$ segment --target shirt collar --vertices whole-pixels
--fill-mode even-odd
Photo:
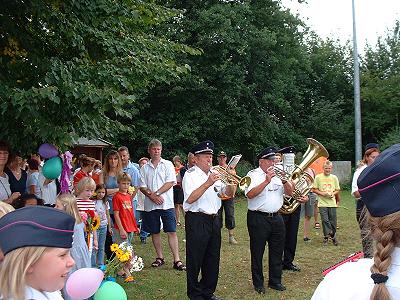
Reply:
[[[26,286],[25,291],[25,299],[45,300],[47,300],[52,299],[51,294],[55,294],[60,292],[47,293],[49,292],[43,292],[43,293],[29,286]],[[61,297],[60,299],[62,299]]]

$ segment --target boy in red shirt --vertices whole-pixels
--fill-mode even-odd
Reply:
[[[125,172],[117,176],[117,179],[119,190],[113,197],[112,201],[115,220],[115,228],[117,229],[117,233],[115,237],[117,243],[119,244],[125,241],[131,244],[135,232],[137,233],[139,232],[134,215],[133,211],[132,202],[132,196],[128,192],[131,183],[131,179],[130,175]]]

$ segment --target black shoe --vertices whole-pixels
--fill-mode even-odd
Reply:
[[[265,294],[266,292],[265,287],[263,286],[259,287],[255,287],[255,291],[260,294]]]
[[[212,295],[210,299],[209,297],[209,300],[223,300],[223,299],[215,295]]]
[[[282,291],[286,290],[286,287],[280,283],[278,284],[268,284],[268,287],[275,290]]]
[[[292,264],[288,266],[287,265],[283,265],[283,270],[288,270],[298,272],[302,270],[297,266],[293,264]]]

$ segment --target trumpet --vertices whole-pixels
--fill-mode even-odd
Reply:
[[[231,174],[227,168],[220,166],[214,166],[210,168],[210,171],[219,175],[220,176],[220,180],[226,184],[231,185],[236,185],[242,190],[249,186],[251,182],[251,178],[249,176],[241,177],[237,175],[233,174]]]

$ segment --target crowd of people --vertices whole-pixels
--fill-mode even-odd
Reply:
[[[221,150],[217,156],[218,165],[228,172],[224,176],[213,169],[214,144],[210,141],[204,141],[193,147],[188,155],[186,165],[178,155],[170,161],[162,158],[162,143],[154,138],[148,145],[148,157],[141,157],[136,164],[131,161],[128,148],[123,146],[106,154],[103,164],[94,158],[80,155],[72,172],[70,193],[61,194],[58,179],[46,179],[41,170],[43,163],[40,156],[35,154],[24,160],[20,154],[12,151],[6,142],[0,141],[0,299],[41,299],[38,294],[51,299],[62,299],[57,290],[62,290],[63,299],[71,299],[64,287],[65,279],[75,270],[87,267],[100,267],[111,254],[110,247],[112,243],[132,242],[136,233],[144,244],[150,235],[155,253],[155,259],[150,265],[155,268],[162,267],[166,262],[161,240],[161,231],[165,232],[172,257],[171,266],[178,271],[186,271],[188,299],[222,299],[214,294],[218,283],[221,241],[221,231],[224,219],[230,245],[238,244],[234,234],[235,223],[234,198],[238,185],[228,178],[236,175],[235,168],[227,164],[227,154]],[[304,212],[304,242],[308,242],[312,216],[317,230],[319,223],[315,213],[319,212],[323,235],[322,244],[338,245],[336,211],[340,202],[338,178],[332,174],[332,163],[326,158],[318,159],[306,169],[315,179],[307,194],[295,197],[300,204],[290,214],[280,211],[286,197],[293,197],[297,187],[292,179],[278,176],[285,154],[295,152],[291,146],[281,149],[266,147],[257,157],[259,166],[247,173],[248,180],[244,193],[248,201],[247,226],[250,239],[251,273],[254,290],[261,294],[266,293],[266,287],[280,291],[287,289],[282,282],[282,270],[301,272],[300,267],[294,264],[301,208]],[[400,294],[400,285],[396,279],[400,273],[397,268],[399,231],[400,191],[400,145],[394,145],[380,155],[379,145],[373,143],[366,146],[363,160],[359,164],[353,177],[352,192],[357,204],[357,214],[365,259],[346,267],[342,265],[329,273],[316,290],[313,299],[366,299],[367,295],[374,299],[393,299]],[[339,283],[345,285],[349,274],[359,274],[359,285],[364,287],[363,292],[353,291],[351,298],[339,291],[335,282],[346,272]],[[33,265],[50,263],[52,257],[58,264],[54,272],[64,278],[44,283],[40,277],[43,272]],[[15,262],[15,255],[26,255],[26,259],[19,263],[21,283],[16,283],[7,273]],[[91,211],[99,217],[99,227],[89,235],[85,230],[85,216]],[[180,257],[177,226],[185,227],[186,265]],[[265,285],[263,261],[265,249],[268,244],[268,279]],[[117,273],[128,283],[134,281],[128,269],[123,268]],[[6,236],[12,231],[21,233],[11,240]],[[35,235],[44,239],[39,245],[34,239]],[[367,275],[366,267],[371,268],[372,276]],[[64,232],[55,238],[54,232]]]

